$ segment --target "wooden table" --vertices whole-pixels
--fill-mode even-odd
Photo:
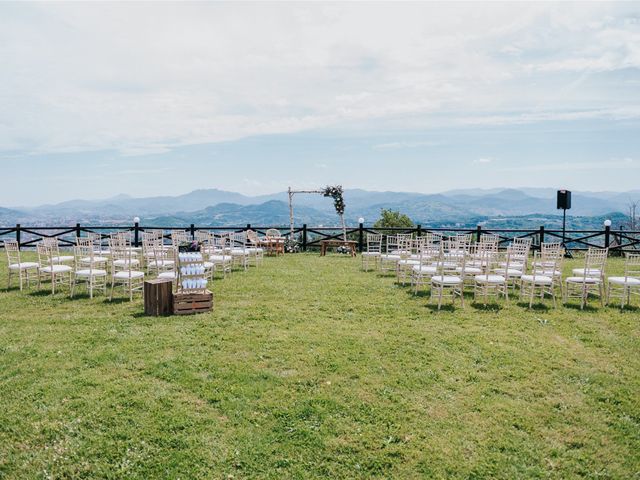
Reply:
[[[348,248],[351,250],[351,256],[353,257],[357,256],[357,248],[358,242],[354,241],[348,241],[333,239],[328,240],[321,240],[320,242],[321,248],[320,253],[321,257],[326,255],[327,248],[332,247],[340,247],[340,246]]]
[[[285,239],[282,237],[267,237],[260,239],[260,243],[265,249],[267,253],[273,254],[277,256],[285,253]]]

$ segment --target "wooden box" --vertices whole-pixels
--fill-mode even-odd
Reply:
[[[171,315],[172,311],[172,291],[173,281],[166,279],[153,279],[144,282],[144,310],[146,315],[154,316]]]
[[[184,315],[208,312],[212,310],[213,306],[213,293],[208,290],[204,293],[173,293],[173,313],[176,315]]]

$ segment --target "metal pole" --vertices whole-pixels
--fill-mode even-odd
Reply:
[[[290,221],[290,239],[293,239],[294,229],[294,221],[293,206],[292,202],[293,196],[293,192],[290,186],[289,188],[288,186],[289,209]]]
[[[364,225],[363,223],[359,223],[359,251],[362,252],[364,247]]]

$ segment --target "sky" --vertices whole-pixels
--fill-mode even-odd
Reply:
[[[122,193],[137,196],[182,194],[198,188],[217,188],[251,195],[337,184],[352,188],[432,193],[457,188],[536,187],[622,191],[640,188],[640,3],[394,3],[86,2],[1,2],[0,13],[0,206],[34,205],[78,198],[108,198]]]

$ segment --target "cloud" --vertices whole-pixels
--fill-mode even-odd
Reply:
[[[301,3],[7,3],[0,3],[0,57],[3,63],[0,79],[0,154],[117,150],[126,155],[146,155],[185,145],[235,140],[252,136],[347,128],[369,132],[379,121],[401,126],[413,123],[440,125],[514,124],[590,118],[620,119],[640,116],[635,108],[619,106],[638,103],[631,82],[626,90],[618,88],[636,77],[640,61],[640,41],[634,4],[569,4]],[[433,146],[431,142],[398,141],[375,145],[376,149],[405,149]],[[618,72],[612,79],[597,73]],[[584,74],[577,83],[571,72]]]
[[[480,158],[474,159],[473,162],[475,164],[488,164],[492,162],[493,162],[493,158],[489,157],[482,157]]]
[[[443,142],[433,141],[418,141],[414,142],[394,142],[379,144],[373,146],[374,149],[382,150],[389,149],[405,149],[425,147],[429,147],[438,146],[443,144]]]
[[[509,167],[501,169],[501,171],[541,172],[577,171],[604,170],[636,169],[640,168],[640,162],[636,161],[628,157],[618,159],[614,158],[605,161],[589,162],[559,162],[551,164],[535,164],[516,167]]]

